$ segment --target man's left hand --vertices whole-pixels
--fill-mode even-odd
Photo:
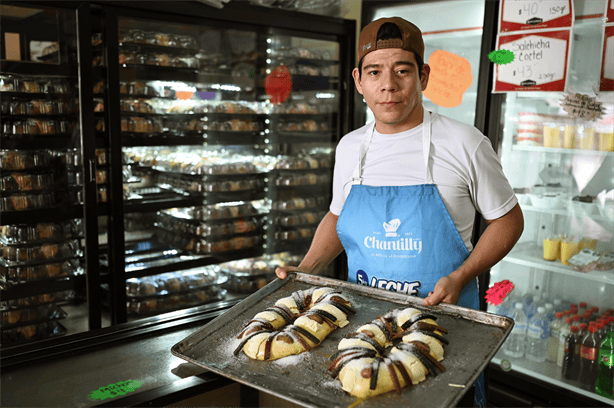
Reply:
[[[433,306],[443,302],[445,303],[456,304],[459,298],[463,286],[461,282],[452,276],[450,275],[439,279],[435,286],[434,291],[430,292],[428,296],[423,301],[423,305],[428,306]]]

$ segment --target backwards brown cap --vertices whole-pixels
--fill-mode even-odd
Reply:
[[[367,53],[380,49],[393,48],[399,48],[413,52],[424,61],[424,44],[421,31],[418,27],[402,18],[398,17],[392,17],[390,18],[382,18],[374,21],[363,28],[360,34],[358,44],[358,58],[359,62]],[[402,39],[377,40],[377,35],[380,28],[384,23],[393,23],[398,27],[402,35]]]

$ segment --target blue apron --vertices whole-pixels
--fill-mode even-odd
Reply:
[[[348,257],[348,281],[425,298],[440,278],[448,275],[462,265],[469,253],[434,183],[429,165],[431,138],[431,114],[424,108],[423,127],[423,155],[426,171],[424,185],[384,186],[379,187],[363,185],[362,166],[373,135],[375,124],[368,129],[359,149],[358,163],[352,178],[352,187],[337,221],[337,233]],[[479,299],[477,279],[473,279],[460,293],[458,305],[479,310]],[[475,406],[485,406],[483,375],[476,382]]]

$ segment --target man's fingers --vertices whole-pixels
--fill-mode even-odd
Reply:
[[[277,267],[279,268],[276,268],[275,272],[278,278],[282,279],[286,279],[287,277],[287,272],[281,268]]]
[[[433,306],[439,304],[444,299],[445,295],[440,292],[434,293],[436,292],[430,292],[428,296],[424,299],[423,300],[423,305],[428,306]]]

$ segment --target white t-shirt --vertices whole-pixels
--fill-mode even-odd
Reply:
[[[432,128],[430,162],[434,182],[450,215],[468,250],[472,250],[471,239],[476,209],[487,220],[499,218],[511,210],[518,201],[507,179],[503,173],[502,166],[487,137],[474,127],[432,112]],[[371,186],[394,186],[425,184],[425,169],[422,146],[422,124],[410,130],[394,134],[381,134],[375,130],[363,164],[363,184]],[[344,136],[337,145],[333,184],[333,196],[329,211],[339,216],[352,185],[352,177],[358,163],[358,151],[366,132],[373,125],[370,123]]]

